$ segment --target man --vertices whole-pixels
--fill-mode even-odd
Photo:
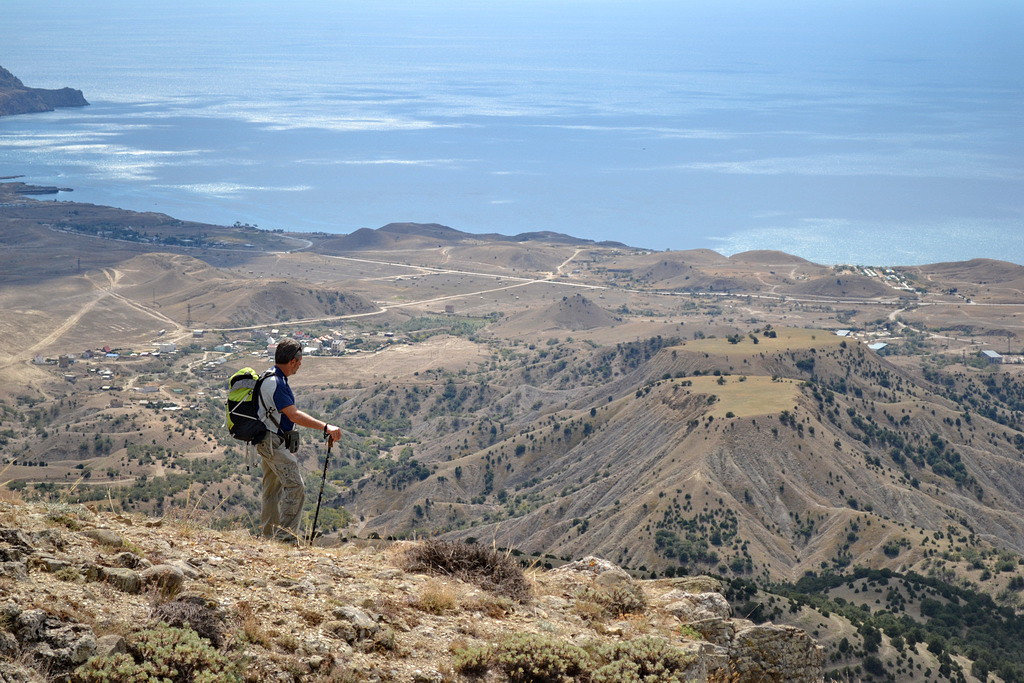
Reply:
[[[259,400],[259,415],[268,429],[267,435],[257,447],[263,472],[261,526],[263,536],[295,543],[299,537],[299,523],[304,500],[304,487],[300,467],[296,457],[285,445],[296,425],[319,430],[332,444],[341,437],[340,427],[323,422],[298,409],[287,379],[298,371],[302,363],[302,348],[294,339],[282,338],[276,348],[274,372],[262,381]]]

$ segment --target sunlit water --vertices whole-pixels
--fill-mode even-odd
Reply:
[[[92,107],[0,119],[0,175],[24,174],[29,182],[73,187],[72,199],[219,223],[247,222],[270,228],[343,232],[398,221],[438,222],[471,232],[550,230],[651,248],[780,249],[822,262],[913,263],[988,257],[1024,262],[1024,112],[1023,3],[986,0],[979,3],[663,2],[239,2],[235,3],[5,0],[0,28],[0,63],[32,87],[81,87]]]

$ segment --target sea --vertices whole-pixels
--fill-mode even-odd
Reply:
[[[915,264],[985,257],[1024,263],[1024,7],[1019,0],[340,0],[149,0],[4,0],[0,9],[0,64],[33,87],[82,89],[91,106],[0,119],[0,176],[22,176],[25,182],[74,188],[59,198],[169,214],[184,220],[342,234],[395,222],[441,223],[464,231],[511,233],[548,230],[655,250],[709,248],[728,254],[753,249],[778,249],[824,263]]]

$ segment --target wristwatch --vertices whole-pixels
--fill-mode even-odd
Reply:
[[[324,437],[326,438],[328,435],[328,423],[325,422],[323,430]]]

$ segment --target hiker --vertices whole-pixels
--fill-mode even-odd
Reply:
[[[291,542],[298,541],[300,517],[304,501],[304,486],[300,468],[295,453],[298,449],[298,433],[293,429],[297,425],[321,431],[331,445],[341,437],[341,428],[319,420],[298,409],[287,379],[298,371],[302,363],[302,349],[298,342],[290,338],[284,338],[279,341],[275,354],[275,363],[272,376],[268,373],[260,388],[258,415],[269,431],[257,447],[263,472],[261,526],[265,537]]]

